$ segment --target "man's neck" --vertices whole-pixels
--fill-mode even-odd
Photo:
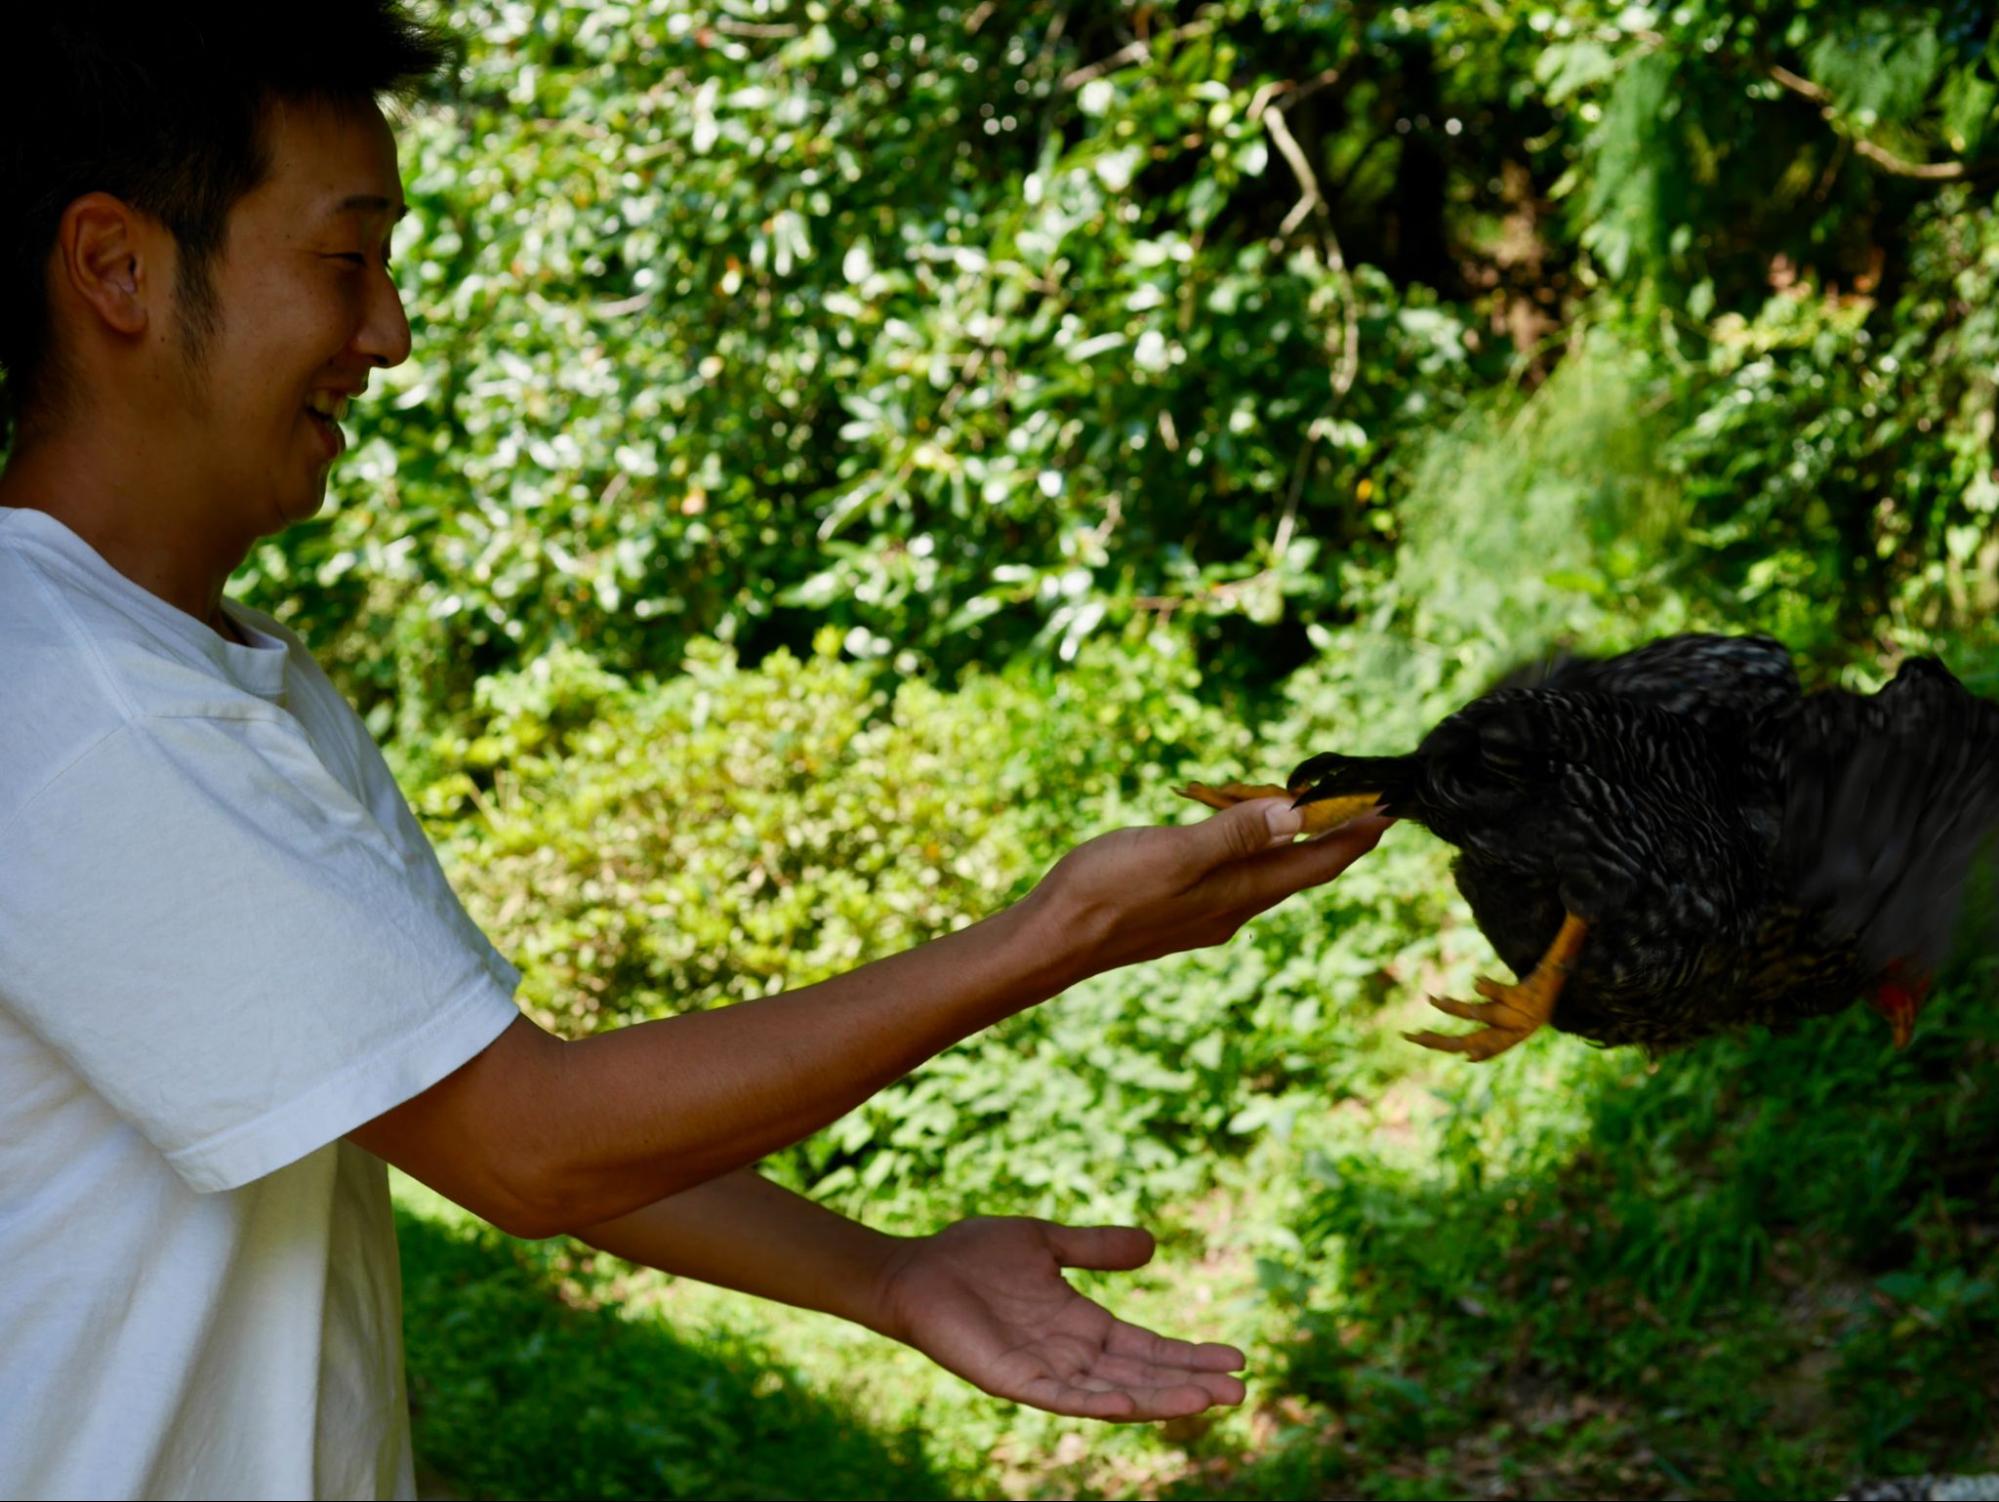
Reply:
[[[245,557],[255,537],[218,523],[214,512],[157,474],[148,476],[144,447],[46,438],[15,454],[0,477],[0,506],[34,509],[53,516],[90,545],[110,566],[143,589],[230,638],[241,640],[221,615],[220,598],[229,575]]]

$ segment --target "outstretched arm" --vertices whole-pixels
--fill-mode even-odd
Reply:
[[[644,1023],[566,1044],[523,1019],[455,1074],[349,1134],[360,1145],[512,1233],[538,1237],[611,1220],[742,1167],[822,1127],[952,1043],[1102,970],[1229,938],[1248,918],[1301,889],[1330,880],[1377,841],[1384,823],[1372,819],[1292,847],[1298,813],[1276,800],[1240,804],[1197,825],[1119,830],[1074,849],[1025,900],[984,922],[813,987],[728,1007]]]
[[[988,1393],[1058,1413],[1111,1420],[1163,1420],[1242,1400],[1242,1353],[1231,1347],[1170,1339],[1117,1319],[1067,1284],[1062,1268],[1130,1269],[1151,1259],[1152,1237],[1130,1227],[1075,1228],[1027,1218],[970,1219],[923,1238],[888,1237],[804,1199],[744,1169],[576,1233],[581,1240],[632,1262],[844,1318],[906,1343]]]

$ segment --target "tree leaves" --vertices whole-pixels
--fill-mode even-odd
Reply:
[[[1267,689],[1310,654],[1303,630],[1374,618],[1397,573],[1393,551],[1464,411],[1506,408],[1607,324],[1655,367],[1652,391],[1713,539],[1756,531],[1802,438],[1855,483],[1818,498],[1808,576],[1928,578],[1927,547],[1969,569],[1991,531],[1987,512],[1910,500],[1925,486],[1976,487],[1987,360],[1979,301],[1987,190],[1941,203],[1939,181],[1894,170],[1969,161],[1999,100],[1981,28],[1950,6],[1760,5],[1293,8],[1242,0],[1159,19],[1109,0],[1049,13],[878,0],[753,21],[688,0],[518,9],[492,1],[453,9],[468,48],[462,76],[402,129],[412,216],[397,240],[418,347],[369,408],[324,520],[261,547],[243,584],[303,630],[387,732],[466,706],[477,677],[571,642],[626,668],[667,672],[696,640],[730,641],[752,659],[830,626],[871,660],[946,674],[1019,656],[1070,660],[1090,638],[1181,636],[1226,680]],[[1727,355],[1743,327],[1788,340],[1773,293],[1823,307],[1814,340],[1881,341],[1919,327],[1928,410],[1795,426]],[[1902,542],[1874,536],[1888,495]],[[1896,301],[1845,311],[1886,283]],[[1603,558],[1563,575],[1611,578]],[[1453,506],[1502,504],[1458,487]]]

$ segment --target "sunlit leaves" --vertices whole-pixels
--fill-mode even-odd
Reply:
[[[1869,556],[1898,576],[1974,567],[1987,514],[1910,499],[1980,485],[1983,197],[1931,214],[1940,187],[1884,168],[1980,150],[1999,85],[1957,11],[1822,4],[1287,6],[1232,0],[1165,19],[1107,0],[1061,12],[882,0],[797,7],[570,3],[454,7],[468,50],[462,75],[401,128],[412,216],[396,244],[417,352],[379,380],[325,517],[260,549],[244,585],[303,629],[386,734],[465,704],[475,678],[567,641],[623,665],[669,671],[693,640],[722,638],[754,657],[829,624],[869,660],[946,672],[1023,655],[1067,661],[1091,638],[1191,638],[1219,671],[1268,687],[1311,652],[1304,627],[1373,619],[1396,573],[1392,549],[1456,419],[1542,383],[1597,321],[1660,360],[1648,403],[1721,446],[1678,445],[1717,540],[1823,475],[1864,476],[1816,505],[1822,559]],[[1904,303],[1859,309],[1862,333],[1904,315],[1932,334],[1905,369],[1939,371],[1934,411],[1805,421],[1810,464],[1755,447],[1792,439],[1784,396],[1743,414],[1730,330],[1764,319],[1770,291],[1796,284],[1834,309],[1817,338],[1843,338],[1848,301],[1911,266]]]

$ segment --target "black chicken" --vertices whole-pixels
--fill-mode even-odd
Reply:
[[[1521,981],[1476,983],[1483,1003],[1431,998],[1440,1011],[1485,1024],[1470,1034],[1411,1033],[1413,1042],[1486,1060],[1548,1023],[1600,1043],[1666,1048],[1742,1023],[1786,1024],[1870,998],[1903,1044],[1947,945],[1969,867],[1999,823],[1999,706],[1973,696],[1936,660],[1911,659],[1881,693],[1802,692],[1787,649],[1769,638],[1684,635],[1605,660],[1566,658],[1516,674],[1436,727],[1405,757],[1314,756],[1299,766],[1285,791],[1323,827],[1372,806],[1424,826],[1460,850],[1453,872],[1480,928]],[[1272,790],[1234,785],[1188,792],[1215,807]]]

